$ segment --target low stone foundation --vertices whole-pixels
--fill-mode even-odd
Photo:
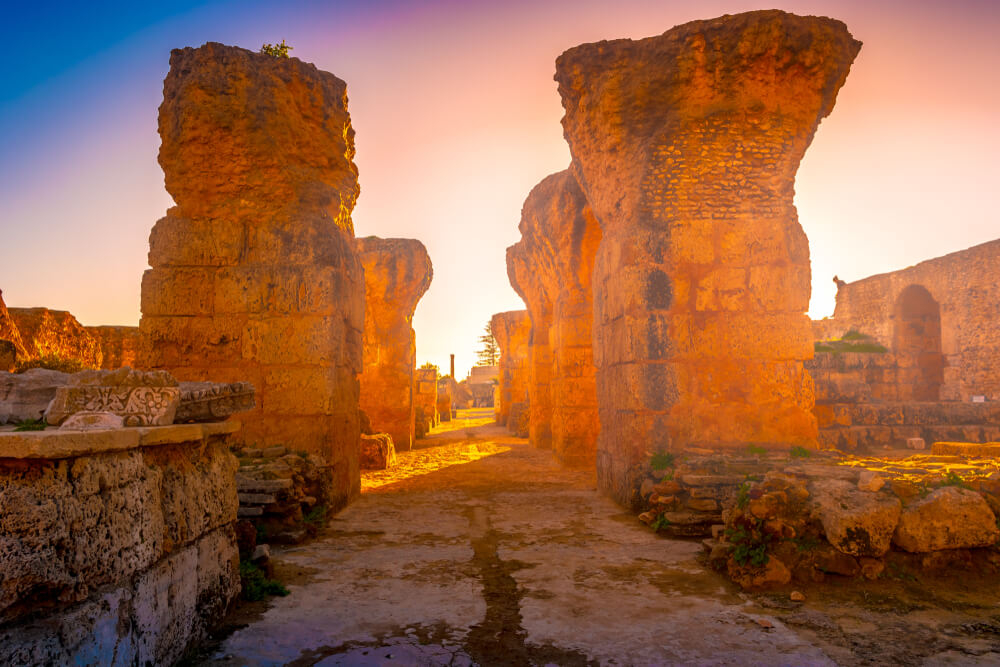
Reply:
[[[237,511],[236,460],[229,450],[229,437],[241,428],[237,422],[89,431],[0,432],[0,664],[172,664],[220,618],[241,589],[234,526]]]
[[[902,458],[846,457],[835,453],[794,450],[788,455],[749,453],[745,456],[680,456],[677,461],[661,460],[661,471],[649,471],[639,494],[647,510],[639,518],[657,531],[676,536],[704,536],[709,562],[749,590],[778,587],[793,582],[820,582],[829,576],[876,578],[884,575],[962,567],[1000,574],[1000,529],[996,513],[1000,512],[1000,463],[993,457],[979,457],[980,451],[970,448],[968,456],[935,453]],[[936,445],[933,451],[963,452],[962,445],[950,442],[947,448]]]
[[[921,438],[928,444],[939,441],[987,442],[1000,439],[1000,403],[910,402],[906,403],[819,403],[813,408],[819,425],[819,439],[821,446],[835,448],[846,452],[875,453],[884,448],[904,448],[908,439]]]

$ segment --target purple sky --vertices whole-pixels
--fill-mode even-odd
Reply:
[[[156,115],[171,48],[217,41],[256,49],[264,42],[288,41],[297,56],[347,80],[362,192],[354,215],[356,234],[418,238],[429,248],[436,277],[415,314],[418,359],[446,367],[452,351],[461,377],[473,363],[480,329],[494,312],[524,307],[507,282],[503,252],[517,240],[521,204],[534,184],[570,163],[560,124],[562,111],[552,74],[558,53],[581,42],[658,34],[688,20],[768,7],[841,18],[864,46],[831,116],[824,121],[798,172],[796,204],[811,245],[814,281],[811,315],[818,318],[833,312],[833,276],[852,281],[1000,237],[997,200],[1000,192],[1000,3],[982,1],[780,2],[773,5],[709,0],[704,2],[563,0],[556,2],[235,2],[122,8],[99,3],[7,9],[1,32],[10,54],[0,66],[0,286],[8,305],[69,309],[85,324],[136,324],[149,229],[171,203],[157,161]]]

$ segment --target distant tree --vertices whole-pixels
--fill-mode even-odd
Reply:
[[[477,352],[478,361],[480,366],[493,366],[497,364],[499,359],[500,353],[498,345],[492,331],[492,321],[489,321],[484,328],[484,332],[478,339],[482,346]]]
[[[291,46],[286,44],[284,38],[280,44],[264,44],[261,48],[260,53],[279,58],[289,58],[289,51],[294,49]]]
[[[431,363],[431,362],[427,362],[420,367],[421,370],[429,370],[433,369],[438,375],[440,374],[438,366]]]

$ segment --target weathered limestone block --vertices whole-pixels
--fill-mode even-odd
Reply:
[[[60,427],[60,431],[67,431],[72,430],[77,431],[104,430],[124,428],[124,421],[122,417],[113,413],[104,411],[84,412],[75,413],[65,420]]]
[[[599,485],[622,503],[634,503],[639,470],[653,452],[696,447],[816,445],[812,382],[801,363],[812,356],[811,324],[805,314],[810,294],[809,251],[793,202],[795,172],[821,118],[829,114],[860,45],[839,21],[767,10],[684,24],[654,38],[584,44],[559,56],[555,75],[564,107],[563,130],[571,149],[573,169],[604,234],[594,264],[594,356],[601,427],[597,458]]]
[[[129,326],[89,326],[84,328],[97,342],[100,348],[102,356],[102,369],[115,369],[126,366],[135,368],[140,341],[139,327]]]
[[[209,425],[108,431],[0,434],[0,496],[4,510],[0,515],[0,642],[0,664],[99,664],[114,654],[121,664],[171,664],[218,620],[240,589],[234,526],[237,511],[236,462],[226,438],[234,430]],[[19,442],[43,439],[56,445],[25,449]]]
[[[205,382],[179,382],[180,397],[173,423],[222,421],[235,414],[253,409],[255,405],[255,391],[253,386],[246,382],[219,383]]]
[[[14,360],[27,357],[27,351],[24,345],[18,328],[7,308],[2,297],[2,290],[0,290],[0,341],[6,341],[10,343],[9,347],[13,349]],[[9,363],[5,361],[0,364],[0,371],[9,371],[13,369],[13,363]]]
[[[360,467],[364,470],[384,470],[396,466],[396,456],[394,444],[391,435],[386,433],[378,433],[373,435],[361,435]]]
[[[347,107],[345,82],[295,58],[276,58],[211,42],[201,47],[173,50],[159,114],[160,160],[167,188],[177,205],[155,224],[150,236],[149,271],[143,276],[140,367],[169,370],[180,381],[249,382],[257,389],[256,409],[242,417],[246,442],[305,450],[321,455],[333,469],[341,505],[358,492],[358,384],[364,316],[363,270],[354,248],[352,210],[359,191],[354,157],[354,135]]]
[[[491,320],[492,331],[501,352],[499,367],[497,392],[494,405],[497,422],[502,425],[508,425],[511,408],[516,403],[527,403],[530,374],[528,363],[529,359],[529,343],[531,332],[531,321],[527,310],[496,313]]]
[[[34,368],[19,374],[0,372],[0,424],[26,420],[40,420],[49,404],[55,396],[57,389],[68,384],[72,375],[48,369]]]
[[[817,481],[812,486],[812,496],[817,508],[816,513],[821,522],[828,541],[837,550],[854,556],[881,557],[889,550],[893,534],[900,517],[901,503],[895,496],[861,491],[851,481],[830,479]]]
[[[413,392],[415,361],[415,336],[412,326],[412,317],[418,301],[430,286],[433,274],[431,261],[422,242],[411,239],[386,239],[365,236],[354,241],[364,269],[365,283],[365,320],[363,344],[363,369],[360,379],[360,406],[368,415],[375,429],[389,434],[400,449],[411,449],[414,437],[414,407]]]
[[[600,243],[601,231],[572,172],[563,171],[546,178],[533,189],[524,203],[520,225],[522,240],[507,250],[508,273],[512,285],[526,302],[532,323],[530,343],[530,439],[535,446],[546,448],[551,446],[560,460],[567,465],[590,467],[594,465],[599,426],[592,349],[593,306],[591,281],[594,256]]]
[[[415,423],[416,437],[423,437],[429,429],[439,424],[437,413],[437,385],[438,373],[435,368],[420,368],[415,371],[414,393],[415,411]]]
[[[122,416],[126,426],[159,426],[172,424],[180,401],[180,389],[176,380],[166,371],[140,372],[126,367],[113,371],[103,370],[85,371],[72,375],[66,385],[57,388],[53,399],[45,413],[45,420],[52,425],[60,425],[74,413],[106,411]]]
[[[41,307],[34,308],[10,308],[9,313],[17,327],[26,350],[26,358],[35,358],[49,356],[56,356],[66,359],[77,360],[86,368],[100,368],[103,360],[100,344],[88,330],[69,312],[52,310]]]
[[[960,549],[991,546],[1000,540],[1000,532],[996,524],[996,517],[982,496],[973,491],[952,486],[947,486],[935,490],[925,498],[913,501],[903,509],[893,540],[896,545],[909,552],[922,553],[945,549]]]

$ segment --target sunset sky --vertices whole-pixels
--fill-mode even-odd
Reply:
[[[354,216],[356,235],[418,238],[426,245],[434,264],[434,282],[415,312],[418,363],[429,361],[446,369],[453,351],[461,378],[475,361],[476,338],[493,312],[525,308],[506,280],[505,248],[520,239],[517,227],[524,198],[539,180],[568,166],[570,158],[560,124],[562,110],[553,77],[555,57],[576,44],[604,39],[653,36],[690,20],[768,7],[839,18],[864,45],[831,116],[823,122],[798,172],[796,191],[800,221],[810,239],[813,271],[812,317],[832,314],[835,274],[849,282],[1000,237],[1000,3],[994,0],[773,2],[630,0],[358,2],[238,2],[109,3],[17,3],[4,9],[0,26],[6,56],[0,62],[0,284],[6,304],[69,310],[85,324],[138,324],[140,276],[145,268],[149,230],[171,204],[158,163],[157,112],[171,49],[217,41],[257,50],[264,42],[288,41],[296,56],[346,80],[356,140],[361,195]]]

